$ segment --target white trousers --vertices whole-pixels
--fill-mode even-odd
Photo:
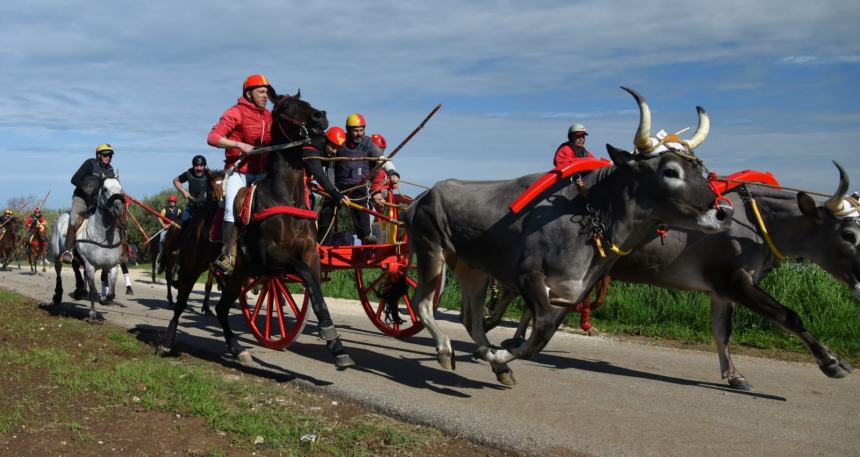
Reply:
[[[254,183],[263,179],[267,175],[264,173],[256,174],[234,173],[228,177],[226,184],[224,215],[224,221],[235,222],[234,217],[234,212],[233,208],[236,195],[241,188]]]

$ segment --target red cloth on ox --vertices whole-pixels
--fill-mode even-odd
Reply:
[[[594,170],[612,165],[612,162],[606,159],[581,158],[569,165],[552,169],[540,178],[520,195],[509,207],[514,214],[518,213],[548,188],[560,181],[575,174]]]

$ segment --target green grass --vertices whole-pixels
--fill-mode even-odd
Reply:
[[[374,414],[359,412],[347,419],[327,417],[313,412],[331,404],[325,397],[297,391],[289,387],[250,377],[226,376],[224,372],[213,370],[204,362],[192,359],[180,362],[153,356],[151,349],[124,331],[107,324],[100,326],[79,325],[79,321],[69,318],[54,318],[36,310],[34,304],[16,294],[0,289],[0,335],[16,343],[0,346],[1,371],[8,380],[17,373],[25,380],[39,379],[37,383],[30,382],[16,383],[14,392],[0,392],[0,397],[14,398],[13,402],[0,406],[0,435],[23,425],[30,426],[35,417],[64,409],[78,397],[113,405],[119,403],[132,408],[203,418],[210,431],[227,433],[235,447],[252,449],[255,437],[262,436],[265,444],[255,446],[293,455],[369,455],[400,453],[422,453],[421,449],[442,438],[438,431],[406,424]],[[71,417],[57,419],[69,429],[76,442],[90,442],[95,438],[87,432],[87,425]],[[36,390],[40,384],[49,384],[54,395],[49,401],[38,401],[26,389]],[[44,339],[45,329],[53,334],[51,341]],[[315,435],[315,441],[301,439],[306,435]],[[214,449],[205,455],[225,455]]]
[[[674,291],[643,285],[612,282],[605,305],[592,314],[592,323],[602,331],[619,334],[628,334],[664,338],[685,342],[706,343],[711,341],[709,296],[705,293]],[[859,304],[846,286],[812,263],[799,261],[788,261],[772,272],[761,283],[762,288],[800,316],[809,332],[837,353],[855,361],[860,360],[860,321],[857,317]],[[759,316],[739,305],[735,314],[733,341],[737,344],[766,349],[780,349],[795,352],[806,352],[805,346],[796,338]],[[352,271],[337,271],[330,275],[332,280],[323,284],[324,293],[329,297],[357,298]],[[440,306],[449,309],[459,309],[460,293],[457,283],[449,271]],[[522,303],[518,298],[508,311],[508,318],[518,319],[522,309]],[[576,328],[579,324],[579,315],[574,313],[567,316],[565,325]]]

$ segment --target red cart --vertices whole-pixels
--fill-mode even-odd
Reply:
[[[414,267],[410,262],[405,231],[395,223],[384,221],[377,221],[384,227],[385,243],[366,245],[318,246],[323,281],[329,280],[329,272],[337,270],[353,270],[356,288],[362,305],[367,315],[376,327],[385,334],[397,338],[406,338],[424,329],[411,299],[416,283],[409,273]],[[274,277],[255,277],[248,282],[239,295],[239,300],[244,316],[257,340],[265,347],[278,350],[286,348],[301,334],[307,319],[309,296],[300,279],[292,275]],[[397,221],[400,205],[409,203],[412,198],[395,193],[389,188],[387,218]],[[395,304],[391,300],[388,305],[380,296],[386,293],[391,294],[391,287],[397,287],[403,292]],[[441,280],[434,294],[433,301],[434,307],[438,306],[439,296],[443,285]]]

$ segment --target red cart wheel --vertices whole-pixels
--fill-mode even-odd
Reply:
[[[404,274],[401,269],[393,273],[383,269],[356,269],[355,274],[356,285],[360,300],[366,313],[374,325],[385,334],[397,338],[405,338],[413,335],[425,328],[420,321],[417,306],[413,308],[412,298],[416,285],[415,280],[407,275],[405,276],[407,288],[397,301],[397,316],[393,316],[380,296],[396,283]],[[435,309],[438,305],[442,286],[441,282],[437,286],[433,296],[433,303]],[[398,316],[402,322],[397,321]]]
[[[284,349],[297,339],[305,325],[310,296],[306,289],[300,306],[294,299],[287,286],[288,283],[302,284],[301,278],[290,275],[284,277],[256,277],[244,286],[240,292],[239,299],[243,314],[255,338],[265,347],[276,350]],[[248,294],[255,288],[259,288],[259,293],[253,308],[249,307]]]

